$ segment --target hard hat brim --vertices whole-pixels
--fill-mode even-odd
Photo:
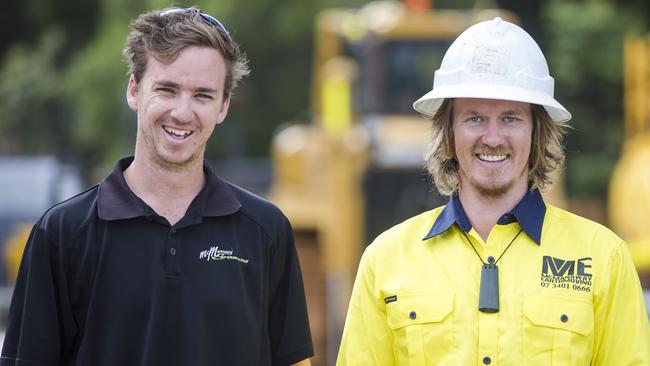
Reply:
[[[413,103],[413,108],[420,113],[428,116],[433,117],[442,103],[444,99],[455,98],[469,98],[503,100],[521,102],[540,105],[544,107],[553,121],[560,123],[571,119],[571,114],[558,102],[553,98],[543,93],[529,90],[522,88],[504,85],[468,84],[461,84],[438,86]]]

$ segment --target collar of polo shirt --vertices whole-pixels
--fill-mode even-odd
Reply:
[[[114,169],[104,180],[99,183],[97,203],[99,219],[108,220],[118,220],[134,218],[148,215],[146,204],[130,190],[123,176],[123,172],[133,161],[133,155],[119,160]],[[241,205],[228,184],[216,176],[208,164],[205,161],[203,169],[206,177],[205,185],[195,200],[199,203],[198,212],[203,216],[225,216],[236,212],[240,209]]]

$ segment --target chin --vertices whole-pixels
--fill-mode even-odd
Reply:
[[[176,156],[167,157],[163,155],[158,155],[156,161],[160,166],[166,169],[173,170],[182,170],[187,167],[191,165],[198,160],[198,156],[194,154],[186,158]]]
[[[513,182],[504,183],[500,184],[481,184],[473,181],[472,187],[482,196],[492,198],[500,198],[510,191],[514,185]]]

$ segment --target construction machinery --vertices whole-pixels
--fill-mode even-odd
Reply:
[[[4,328],[9,308],[13,288],[24,248],[33,224],[49,207],[82,191],[84,186],[80,172],[73,165],[65,163],[53,156],[0,156],[0,180],[2,187],[0,194],[0,331]],[[0,338],[4,335],[0,332]]]
[[[430,138],[428,120],[416,114],[411,106],[416,99],[431,89],[433,74],[448,47],[458,35],[472,24],[499,16],[505,20],[517,22],[513,14],[495,10],[432,10],[422,1],[393,2],[383,1],[370,3],[360,9],[327,9],[316,18],[314,59],[311,95],[311,122],[289,126],[278,133],[272,142],[273,181],[269,196],[288,216],[294,228],[304,278],[316,355],[313,365],[334,364],[344,323],[349,298],[361,251],[380,232],[410,216],[445,203],[446,199],[436,194],[423,168],[425,150]]]
[[[650,232],[648,228],[650,221],[650,34],[643,36],[627,36],[624,43],[624,105],[625,137],[620,158],[613,173],[609,193],[609,221],[613,230],[627,242],[643,286],[650,295]]]

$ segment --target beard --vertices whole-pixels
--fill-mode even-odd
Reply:
[[[464,173],[461,168],[461,174],[464,175],[468,182],[481,196],[492,199],[498,199],[502,197],[512,189],[519,177],[514,177],[507,182],[499,181],[500,173],[498,172],[493,172],[493,176],[489,177],[488,182],[481,182],[473,175]],[[490,147],[486,145],[480,145],[474,152],[475,155],[480,155],[484,154],[489,155],[503,155],[512,156],[512,150],[501,146],[494,147]],[[525,174],[525,170],[521,172],[520,177]]]
[[[478,182],[471,178],[470,184],[481,196],[492,199],[498,199],[504,196],[514,185],[514,180],[509,181],[504,184],[498,184],[488,185],[482,184]]]

